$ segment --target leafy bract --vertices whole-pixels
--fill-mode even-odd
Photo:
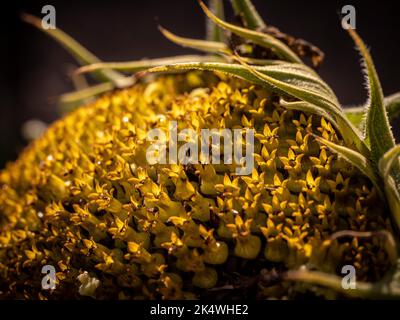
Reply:
[[[210,19],[216,24],[222,28],[227,30],[237,35],[253,42],[253,43],[265,48],[272,49],[281,59],[293,62],[301,63],[301,59],[285,44],[281,41],[270,35],[231,24],[222,20],[215,15],[206,7],[204,3],[200,1],[200,5],[208,17]]]
[[[379,79],[371,56],[366,46],[362,40],[353,29],[349,28],[348,30],[350,35],[356,44],[364,60],[367,79],[367,83],[369,92],[369,101],[367,105],[366,121],[365,126],[365,139],[367,144],[370,145],[371,155],[376,162],[391,148],[394,146],[394,139],[391,131],[387,113],[384,106],[383,94]]]

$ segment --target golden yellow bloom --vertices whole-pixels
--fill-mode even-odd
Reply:
[[[380,211],[382,207],[371,183],[349,164],[324,148],[320,148],[310,133],[322,135],[334,141],[340,141],[331,125],[321,118],[283,109],[259,87],[218,75],[190,74],[160,77],[150,84],[140,84],[104,95],[94,103],[76,110],[55,124],[0,175],[0,225],[0,263],[1,289],[9,297],[29,296],[37,298],[40,291],[40,267],[45,264],[55,265],[59,275],[57,288],[53,294],[79,295],[81,283],[77,280],[82,268],[99,281],[89,295],[96,297],[152,298],[159,297],[166,299],[201,296],[203,290],[227,283],[226,272],[243,272],[237,261],[244,265],[255,258],[257,268],[245,271],[254,276],[263,269],[282,264],[287,268],[295,268],[311,261],[316,269],[337,272],[342,263],[355,260],[360,279],[377,280],[389,266],[384,249],[373,239],[337,239],[330,246],[323,245],[335,231],[347,229],[362,231],[390,228],[388,222],[372,212]],[[200,123],[209,128],[233,128],[244,124],[254,126],[260,144],[255,146],[255,168],[250,176],[236,176],[232,165],[148,165],[144,155],[148,144],[141,133],[159,125],[160,114],[168,121],[179,119],[182,125]],[[181,88],[180,84],[188,77],[197,77],[199,87]],[[199,96],[192,93],[200,88],[207,88]],[[217,85],[209,86],[207,80],[210,76]],[[224,113],[224,122],[218,121]],[[253,108],[264,110],[254,113]],[[116,282],[110,285],[110,277]]]
[[[230,289],[238,296],[248,298],[247,292],[258,298],[291,298],[307,292],[333,299],[345,291],[338,276],[344,265],[351,264],[356,270],[358,288],[350,293],[359,296],[377,295],[400,297],[395,273],[386,273],[391,267],[400,266],[391,223],[400,224],[400,168],[396,165],[400,147],[395,145],[385,107],[389,108],[383,94],[371,57],[365,45],[353,29],[348,30],[364,58],[371,99],[366,111],[350,111],[366,115],[364,135],[359,132],[361,117],[346,115],[333,91],[303,60],[309,50],[312,64],[316,66],[322,61],[314,47],[297,47],[289,37],[274,38],[249,0],[236,0],[233,7],[242,24],[238,26],[222,20],[222,1],[213,1],[215,14],[200,1],[200,6],[210,20],[210,41],[186,39],[160,28],[165,37],[179,44],[207,52],[206,56],[185,56],[124,63],[103,63],[58,29],[44,29],[85,64],[78,72],[92,72],[104,83],[64,97],[64,103],[84,97],[97,98],[71,112],[53,125],[0,174],[0,298],[46,299],[91,297],[102,299],[189,299],[219,297],[218,292]],[[246,176],[238,174],[239,161],[209,162],[206,152],[199,154],[200,162],[178,162],[176,148],[197,142],[202,129],[214,129],[213,138],[225,138],[222,132],[234,132],[246,140],[234,139],[232,146],[240,151],[248,150],[255,163]],[[169,133],[160,138],[161,146],[153,153],[155,157],[168,157],[169,162],[149,162],[147,153],[154,145],[147,135],[153,128]],[[56,271],[54,276],[55,290],[41,291],[42,266],[52,266]],[[212,139],[205,147],[219,160],[229,144],[219,145]],[[41,26],[40,19],[24,14],[23,19],[37,27]],[[185,139],[177,139],[177,132],[191,132]],[[371,285],[361,281],[379,281],[384,279],[385,284]],[[183,155],[192,158],[192,150],[183,148]],[[254,133],[254,143],[247,141],[247,132]],[[135,73],[130,77],[114,69]],[[217,27],[228,31],[226,39]],[[390,281],[394,281],[394,291],[388,289]]]

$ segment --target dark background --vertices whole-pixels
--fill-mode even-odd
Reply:
[[[0,60],[0,169],[8,161],[13,160],[26,143],[21,135],[21,125],[33,117],[49,123],[59,117],[55,101],[57,96],[73,89],[68,73],[76,64],[63,48],[41,32],[20,22],[18,14],[25,11],[41,17],[41,7],[46,4],[54,5],[57,13],[56,20],[57,25],[105,61],[132,60],[146,57],[152,58],[192,52],[181,48],[164,39],[157,29],[158,23],[183,36],[200,38],[205,36],[204,15],[195,0],[168,0],[130,1],[126,0],[92,1],[31,0],[16,2],[3,11],[0,32],[1,41]],[[370,47],[386,96],[400,90],[400,44],[399,40],[400,22],[395,1],[364,1],[306,0],[302,1],[284,0],[252,0],[268,24],[276,26],[282,31],[297,37],[305,39],[320,47],[327,55],[320,72],[322,76],[334,89],[343,105],[364,103],[366,96],[359,64],[360,59],[351,40],[340,25],[340,12],[343,5],[352,3],[357,9],[357,30]],[[227,16],[232,18],[232,12],[227,9]]]

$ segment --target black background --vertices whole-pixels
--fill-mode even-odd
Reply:
[[[32,0],[10,3],[3,10],[1,22],[0,79],[0,169],[6,162],[14,159],[25,143],[20,134],[22,124],[29,119],[35,118],[50,123],[58,117],[55,101],[57,96],[73,89],[67,73],[76,65],[73,59],[55,42],[39,31],[21,22],[18,16],[20,12],[27,12],[40,16],[42,5],[51,4],[56,8],[57,25],[105,61],[132,60],[148,57],[152,58],[193,52],[177,46],[164,39],[157,29],[158,23],[181,36],[200,38],[205,36],[204,15],[195,0],[158,0],[140,1],[126,0],[92,1]],[[340,12],[343,5],[350,4],[355,6],[357,14],[357,30],[371,49],[386,96],[400,90],[400,43],[399,39],[400,21],[395,1],[339,1],[331,0],[325,1],[307,0],[303,1],[283,0],[252,0],[268,24],[276,26],[282,31],[312,42],[325,52],[326,58],[320,72],[322,76],[334,89],[343,105],[360,104],[367,98],[359,63],[360,59],[351,40],[340,25]],[[232,12],[227,9],[227,16],[232,18]]]

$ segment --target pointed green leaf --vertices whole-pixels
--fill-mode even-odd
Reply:
[[[159,29],[163,35],[171,41],[179,45],[210,53],[215,53],[219,54],[223,53],[230,52],[230,50],[223,42],[203,40],[193,39],[186,38],[178,36],[172,33],[159,25]]]
[[[292,90],[300,96],[304,96],[308,94],[312,97],[311,101],[323,101],[335,108],[340,109],[337,104],[337,100],[328,86],[317,76],[315,72],[305,66],[300,64],[282,63],[274,65],[262,66],[251,66],[260,74],[271,77],[271,81],[266,83],[265,79],[260,79],[257,75],[248,70],[245,66],[235,64],[212,62],[194,62],[190,63],[180,63],[162,66],[148,70],[154,72],[164,72],[195,69],[222,72],[262,85],[269,85],[280,92],[296,96],[290,91]]]
[[[214,54],[223,55],[227,62],[232,62],[235,60],[233,56],[230,48],[225,44],[221,42],[207,40],[186,38],[178,36],[169,31],[163,27],[159,26],[161,33],[169,40],[183,47],[189,48],[205,52]],[[242,57],[242,59],[248,63],[259,65],[278,65],[287,63],[286,61],[276,60],[260,59],[248,57]],[[164,64],[170,64],[182,62],[189,62],[191,61],[171,61]],[[193,59],[191,62],[200,62],[204,60],[204,58],[199,60]],[[213,58],[209,61],[219,61]],[[298,65],[301,67],[307,67],[302,65]]]
[[[93,72],[100,69],[110,69],[133,73],[155,67],[160,66],[178,63],[193,62],[193,61],[202,62],[202,61],[207,62],[211,61],[218,62],[222,62],[226,60],[222,57],[214,56],[188,55],[181,55],[183,56],[178,56],[155,59],[148,59],[132,61],[124,62],[102,62],[84,66],[76,70],[76,73],[82,73]]]
[[[230,62],[234,61],[232,53],[228,46],[221,42],[211,41],[207,40],[186,38],[178,36],[167,30],[165,28],[159,27],[160,30],[166,38],[175,43],[181,46],[186,47],[205,52],[214,54],[223,55],[225,61]],[[260,59],[248,57],[243,57],[241,58],[248,63],[256,65],[278,65],[286,63],[285,61],[278,60]],[[171,61],[164,64],[170,64],[184,62],[201,62],[206,59],[203,58],[198,59],[194,59],[191,61]],[[208,61],[221,61],[221,59],[215,58],[209,58]]]
[[[394,146],[394,140],[385,108],[383,100],[383,94],[379,79],[371,56],[363,41],[353,29],[349,28],[348,30],[350,35],[356,44],[363,58],[365,64],[368,83],[369,95],[369,102],[367,108],[365,131],[366,141],[371,147],[371,155],[377,163],[384,153]]]
[[[207,40],[186,38],[178,36],[160,26],[159,25],[159,29],[167,39],[181,46],[205,52],[214,54],[223,55],[225,59],[211,58],[211,57],[207,60],[211,61],[219,61],[224,60],[228,62],[232,62],[235,60],[229,47],[221,42]],[[260,59],[248,57],[241,57],[245,62],[256,65],[278,65],[288,63],[285,61],[278,60]],[[205,60],[204,57],[198,56],[192,56],[196,58],[189,61],[185,59],[180,60],[178,56],[176,61],[169,61],[164,64],[170,64],[184,62],[201,62]],[[298,65],[301,67],[307,67],[303,65]],[[161,61],[163,59],[157,59]]]
[[[42,28],[41,23],[41,19],[31,15],[27,14],[23,14],[22,19],[26,22],[34,26],[47,34],[61,44],[64,48],[70,52],[79,63],[81,65],[91,64],[101,62],[97,57],[85,48],[71,37],[65,33],[59,28],[53,29],[46,29]],[[128,86],[132,84],[132,78],[126,78],[124,75],[112,70],[103,69],[105,70],[99,70],[95,75],[98,80],[103,81],[112,81],[115,85],[119,87],[123,87]]]
[[[263,67],[270,72],[263,72],[264,70],[260,68],[256,68],[245,63],[240,57],[236,56],[236,57],[243,67],[258,78],[266,83],[279,89],[284,93],[318,106],[324,105],[329,106],[329,108],[341,110],[336,97],[332,91],[326,83],[322,81],[314,71],[303,65],[290,63],[284,65]]]
[[[228,46],[220,42],[197,39],[186,38],[178,36],[165,29],[166,28],[159,27],[160,30],[166,38],[175,43],[181,46],[186,47],[205,52],[214,54],[223,55],[225,59],[216,58],[208,56],[208,58],[203,56],[191,56],[194,58],[192,60],[188,60],[183,55],[181,60],[179,56],[178,57],[174,57],[175,61],[172,61],[173,57],[170,61],[166,60],[165,64],[170,64],[184,62],[191,62],[214,61],[222,61],[233,62],[234,60],[232,53]],[[279,60],[260,59],[248,57],[242,57],[242,59],[248,63],[256,65],[278,65],[287,63],[287,62]],[[153,61],[162,61],[163,59],[146,60],[150,62]],[[301,67],[305,67],[304,65],[300,65]],[[149,67],[153,67],[150,64]]]
[[[300,58],[285,44],[279,40],[270,35],[252,30],[233,25],[222,20],[217,17],[205,6],[203,2],[199,1],[202,8],[208,17],[215,23],[222,28],[232,32],[239,36],[251,41],[256,44],[263,47],[271,49],[281,58],[288,61],[293,62],[302,63]]]
[[[391,130],[387,112],[384,105],[384,98],[380,82],[371,56],[363,41],[352,28],[348,29],[350,35],[356,44],[364,60],[367,76],[369,92],[369,101],[367,108],[365,127],[365,142],[370,145],[371,155],[372,159],[377,163],[386,152],[395,146],[393,134]],[[393,170],[393,175],[396,185],[400,185],[400,167],[398,162],[395,162]]]
[[[231,1],[235,14],[241,16],[247,28],[254,30],[258,30],[267,28],[263,20],[253,5],[250,0],[231,0]]]
[[[287,62],[286,61],[270,59],[260,59],[249,57],[240,57],[242,60],[249,64],[258,66],[262,66],[283,65],[287,64]],[[225,57],[229,62],[233,63],[234,60],[231,55],[227,55],[229,56],[225,56]]]

